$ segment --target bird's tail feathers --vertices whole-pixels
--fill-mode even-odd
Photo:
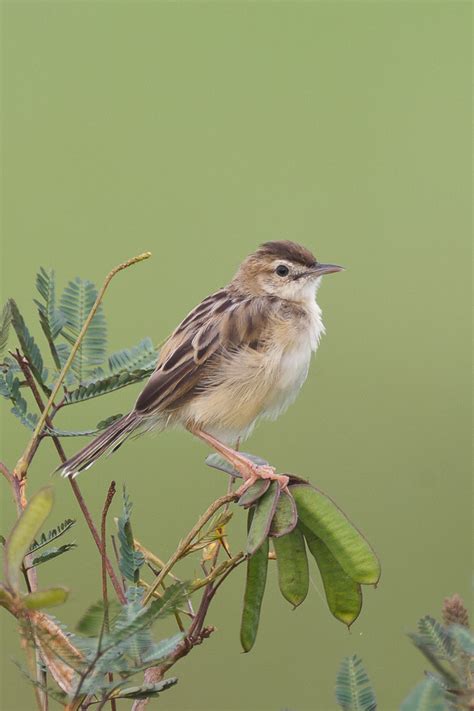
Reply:
[[[140,417],[134,410],[126,415],[115,421],[80,451],[58,467],[56,471],[60,471],[63,477],[74,477],[78,474],[93,465],[101,456],[112,452],[119,448],[128,437],[136,430],[140,423]]]

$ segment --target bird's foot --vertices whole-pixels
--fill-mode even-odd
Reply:
[[[198,429],[194,434],[205,441],[224,457],[241,474],[245,481],[236,491],[236,494],[241,495],[255,483],[259,479],[269,479],[277,481],[281,489],[286,489],[289,481],[289,477],[285,475],[281,475],[277,474],[275,468],[269,465],[258,465],[241,453],[222,443],[211,435]]]

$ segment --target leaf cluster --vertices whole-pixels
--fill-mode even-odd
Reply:
[[[12,412],[23,425],[33,431],[38,421],[37,415],[29,412],[27,403],[21,392],[23,385],[19,364],[5,352],[13,328],[23,355],[36,381],[45,394],[49,396],[59,373],[66,361],[97,296],[97,287],[90,281],[77,277],[67,284],[60,297],[56,299],[56,287],[54,270],[41,268],[35,278],[38,297],[35,301],[37,308],[40,327],[43,332],[52,362],[49,368],[45,366],[46,359],[27,326],[16,302],[12,298],[4,305],[0,319],[0,394],[12,403]],[[80,344],[65,380],[62,406],[73,404],[101,396],[141,381],[152,373],[157,359],[157,352],[150,338],[144,338],[136,345],[107,355],[107,327],[102,305],[100,305]],[[94,434],[105,426],[103,421],[95,428],[77,431],[67,431],[59,429],[46,429],[44,433],[59,436],[80,436]]]

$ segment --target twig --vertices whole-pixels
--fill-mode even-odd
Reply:
[[[72,348],[69,356],[63,367],[34,431],[31,439],[25,451],[19,460],[15,468],[15,474],[20,480],[25,476],[31,456],[31,451],[35,449],[41,433],[47,419],[49,411],[79,348],[81,343],[88,328],[101,303],[108,285],[116,274],[132,265],[147,259],[151,256],[151,252],[145,252],[113,268],[106,277],[103,284],[91,309]]]
[[[199,519],[195,525],[180,544],[175,552],[161,570],[155,579],[144,597],[142,605],[146,605],[158,587],[175,564],[182,556],[191,543],[194,538],[217,510],[226,504],[237,499],[237,494],[231,493],[221,497],[213,502]]]
[[[102,512],[101,521],[102,565],[102,593],[104,608],[104,630],[108,633],[110,628],[109,619],[107,584],[106,551],[106,517],[116,491],[115,485],[115,481],[112,481],[109,487]],[[112,711],[116,711],[116,703],[114,699],[110,699]],[[113,674],[109,670],[108,675],[108,679],[111,684],[113,681]]]

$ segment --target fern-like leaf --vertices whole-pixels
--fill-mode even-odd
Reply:
[[[400,711],[448,711],[449,707],[444,695],[444,691],[441,685],[433,678],[429,677],[420,682],[404,701],[400,707]]]
[[[119,699],[138,699],[157,698],[161,692],[175,685],[179,681],[175,676],[154,684],[144,684],[141,686],[128,687],[120,691],[114,698]]]
[[[8,300],[4,306],[0,315],[0,358],[2,357],[7,345],[10,326],[11,324],[11,317],[12,319],[10,302]]]
[[[40,350],[33,337],[30,333],[21,314],[15,301],[12,299],[9,300],[11,315],[11,321],[19,340],[22,351],[28,360],[32,372],[44,392],[50,395],[50,390],[46,383],[48,375],[47,371],[44,367],[42,356]]]
[[[371,685],[369,678],[362,664],[362,660],[355,655],[343,659],[338,672],[336,682],[336,698],[337,702],[343,711],[375,711],[377,705],[374,692]]]
[[[74,390],[66,394],[65,399],[65,404],[72,404],[87,400],[107,394],[132,384],[138,383],[149,377],[153,373],[153,368],[143,370],[138,370],[131,372],[125,371],[88,383],[90,384],[80,386]]]
[[[73,549],[77,548],[77,544],[73,543],[69,543],[56,547],[48,548],[40,554],[32,559],[30,567],[35,567],[46,562],[63,554]]]
[[[37,551],[63,535],[75,525],[76,521],[68,518],[47,533],[42,533],[39,539],[35,539],[31,545],[28,552],[29,554],[37,552]]]
[[[114,353],[109,356],[108,362],[111,373],[117,373],[123,371],[149,370],[155,367],[158,355],[156,350],[150,338],[146,337],[137,345],[129,349],[123,349]]]
[[[93,283],[87,280],[83,280],[77,277],[74,281],[70,281],[63,292],[60,302],[60,309],[66,319],[66,323],[61,333],[71,345],[75,343],[82,327],[95,302],[97,295],[97,290]],[[105,359],[107,339],[105,318],[101,305],[97,311],[86,333],[76,354],[71,367],[79,383],[85,382],[96,367],[102,365]]]
[[[449,636],[446,629],[431,616],[425,616],[418,621],[418,630],[417,639],[419,643],[429,650],[440,660],[451,661],[454,655],[454,647],[452,641]]]
[[[120,547],[120,557],[119,564],[122,575],[131,582],[138,583],[139,579],[139,571],[144,562],[144,558],[143,554],[135,550],[130,519],[132,507],[132,504],[124,486],[123,495],[123,511],[118,520],[118,535]]]
[[[104,604],[102,599],[89,607],[76,626],[76,630],[80,633],[88,637],[97,637],[100,635],[104,621]],[[122,606],[112,598],[108,604],[108,615],[111,628],[115,627],[115,623],[122,610]]]
[[[40,323],[49,345],[53,359],[57,368],[60,369],[61,365],[56,346],[54,342],[64,326],[66,325],[66,318],[60,309],[56,308],[55,293],[55,275],[53,269],[45,270],[42,266],[36,276],[36,287],[43,301],[34,300],[38,308]]]

